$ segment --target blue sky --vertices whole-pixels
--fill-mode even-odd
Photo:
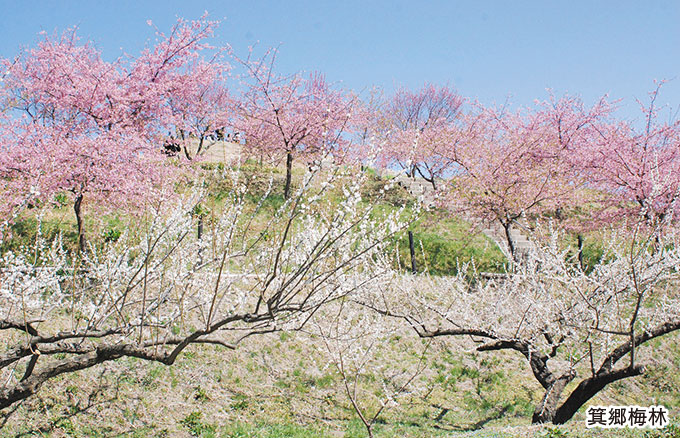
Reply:
[[[414,89],[427,82],[453,85],[464,96],[475,98],[486,104],[510,102],[515,106],[531,104],[534,99],[546,99],[548,87],[560,96],[563,92],[579,95],[589,104],[605,93],[624,100],[620,114],[628,119],[640,117],[634,98],[646,100],[654,79],[674,79],[663,88],[659,101],[677,110],[680,105],[680,1],[367,1],[127,1],[30,1],[0,0],[0,56],[11,57],[23,46],[33,46],[40,31],[62,30],[71,25],[78,25],[80,36],[94,41],[108,59],[114,59],[123,50],[135,54],[154,34],[146,22],[149,18],[162,30],[168,30],[177,17],[196,18],[208,10],[211,19],[221,20],[214,42],[231,44],[237,53],[245,54],[249,45],[258,43],[258,47],[280,46],[279,69],[287,73],[299,70],[321,70],[333,81],[359,91],[378,85],[389,91],[399,84]]]

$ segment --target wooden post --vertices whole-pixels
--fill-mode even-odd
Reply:
[[[577,236],[578,252],[578,256],[579,266],[581,270],[585,270],[583,255],[584,240],[582,235],[579,233]]]
[[[199,214],[198,218],[197,233],[197,237],[199,241],[202,239],[203,231],[203,215]],[[198,255],[198,265],[202,264],[202,250],[199,246]]]
[[[410,250],[411,264],[411,269],[413,274],[417,273],[415,256],[415,252],[413,234],[411,230],[408,231],[409,243]]]

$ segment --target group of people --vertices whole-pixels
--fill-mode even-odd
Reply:
[[[225,132],[225,128],[219,128],[208,134],[204,137],[211,141],[222,141],[240,143],[242,136],[240,132]],[[174,156],[181,151],[181,141],[184,137],[183,133],[177,136],[168,131],[168,135],[163,144],[163,152],[170,156]],[[190,138],[194,134],[189,134]]]

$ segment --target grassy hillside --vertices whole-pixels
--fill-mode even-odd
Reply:
[[[0,436],[89,437],[363,437],[367,434],[344,392],[343,383],[336,369],[328,364],[317,343],[306,333],[276,333],[253,337],[233,351],[211,346],[191,346],[173,367],[128,358],[49,381],[38,395],[17,406],[1,423]],[[473,353],[474,341],[441,339],[430,344],[424,357],[427,368],[417,378],[417,383],[428,390],[404,394],[398,406],[391,406],[378,417],[374,434],[379,437],[574,437],[623,436],[653,438],[680,437],[680,426],[671,426],[664,431],[586,430],[582,411],[567,426],[530,426],[531,413],[542,394],[521,354]],[[496,245],[476,227],[437,207],[423,214],[409,226],[414,235],[418,271],[438,275],[456,274],[459,264],[473,261],[480,272],[503,272],[506,261]],[[607,405],[635,404],[640,405],[664,404],[677,424],[680,413],[680,348],[678,336],[670,336],[642,349],[641,353],[650,366],[646,376],[614,383],[589,403]],[[253,208],[265,195],[259,218],[264,221],[283,203],[281,170],[248,163],[244,166],[243,181],[248,187],[248,208]],[[93,207],[87,217],[88,236],[95,245],[114,238],[141,219],[117,212],[95,215]],[[40,218],[42,233],[49,238],[61,235],[69,249],[78,247],[75,220],[67,202],[50,209]],[[17,250],[30,245],[38,230],[37,208],[23,214],[12,227],[12,238],[3,242],[2,251]],[[417,360],[425,342],[405,328],[388,341],[390,350],[406,364]],[[232,181],[214,176],[207,179],[210,195],[201,207],[209,225],[211,211],[218,208],[232,188]],[[374,412],[380,407],[374,396],[384,383],[379,375],[366,372],[357,381],[366,395],[362,401],[367,412]],[[392,211],[401,207],[412,208],[413,200],[404,189],[396,186],[380,199],[379,210]],[[391,243],[399,266],[406,271],[411,265],[407,235],[402,231]],[[362,193],[363,202],[376,203],[382,181],[374,174]],[[587,248],[589,260],[597,258],[597,240],[595,236]],[[302,170],[297,168],[295,176],[299,181]],[[206,163],[208,170],[220,165]]]
[[[212,347],[193,347],[172,368],[128,358],[102,368],[60,378],[48,384],[39,395],[25,403],[14,413],[0,433],[4,437],[29,436],[60,437],[178,437],[189,436],[212,437],[365,437],[366,433],[343,393],[339,377],[332,367],[324,369],[323,359],[303,335],[276,334],[254,339],[234,352]],[[470,346],[463,342],[441,342],[434,346],[428,357],[430,372],[422,378],[431,382],[432,392],[403,400],[399,407],[388,409],[380,418],[375,429],[377,437],[572,437],[678,437],[679,428],[667,428],[665,432],[614,430],[608,432],[585,430],[583,413],[564,426],[531,426],[528,419],[541,393],[520,355],[475,355],[466,352]],[[646,351],[647,360],[655,365],[648,376],[616,383],[592,400],[591,404],[663,404],[671,409],[673,419],[680,413],[680,378],[677,374],[680,352],[677,336],[656,344],[654,350],[667,352],[661,355]],[[395,343],[394,348],[409,350],[408,343],[421,342],[404,332],[404,337]],[[369,374],[361,382],[368,387],[379,384]]]

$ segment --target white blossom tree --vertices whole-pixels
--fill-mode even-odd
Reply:
[[[0,378],[6,383],[0,390],[0,409],[7,408],[31,396],[49,379],[127,356],[172,365],[185,348],[193,344],[217,344],[231,350],[250,336],[274,331],[301,329],[321,306],[349,294],[389,270],[384,254],[385,240],[402,227],[403,212],[380,213],[360,200],[362,176],[349,177],[338,168],[322,173],[317,170],[308,173],[296,193],[272,214],[260,212],[269,191],[264,194],[258,204],[249,203],[243,177],[237,169],[225,172],[234,187],[221,208],[205,219],[203,234],[196,236],[196,216],[190,213],[207,197],[199,188],[177,200],[158,203],[140,220],[138,230],[129,230],[117,240],[78,256],[64,250],[60,241],[47,242],[38,234],[34,248],[24,253],[6,252],[0,260],[0,336],[7,347],[0,350]]]
[[[425,392],[426,386],[420,378],[427,365],[426,354],[431,341],[421,344],[416,337],[415,342],[408,343],[408,352],[394,346],[404,346],[404,342],[397,342],[404,334],[404,327],[389,318],[384,318],[376,312],[367,312],[365,308],[348,299],[343,299],[323,308],[315,315],[312,334],[315,339],[321,339],[314,343],[325,359],[321,364],[325,367],[330,367],[337,372],[339,383],[338,392],[344,394],[353,410],[365,428],[369,437],[373,437],[374,427],[386,410],[398,406],[404,399]],[[378,280],[366,285],[360,289],[373,289],[383,280]],[[361,295],[361,291],[357,291],[356,295]]]
[[[680,248],[677,233],[650,231],[641,225],[626,231],[612,231],[605,243],[605,251],[599,263],[590,271],[583,271],[559,233],[552,231],[552,239],[544,246],[536,245],[525,262],[509,274],[485,279],[469,269],[454,277],[405,276],[388,288],[379,288],[364,298],[363,304],[385,315],[405,320],[422,338],[469,337],[476,343],[475,350],[481,352],[506,350],[515,351],[524,356],[535,379],[544,389],[544,396],[537,403],[532,420],[536,423],[550,422],[560,424],[569,421],[578,409],[610,383],[645,373],[645,364],[639,352],[646,342],[680,329],[680,274]],[[567,391],[567,385],[573,382],[577,385]]]

